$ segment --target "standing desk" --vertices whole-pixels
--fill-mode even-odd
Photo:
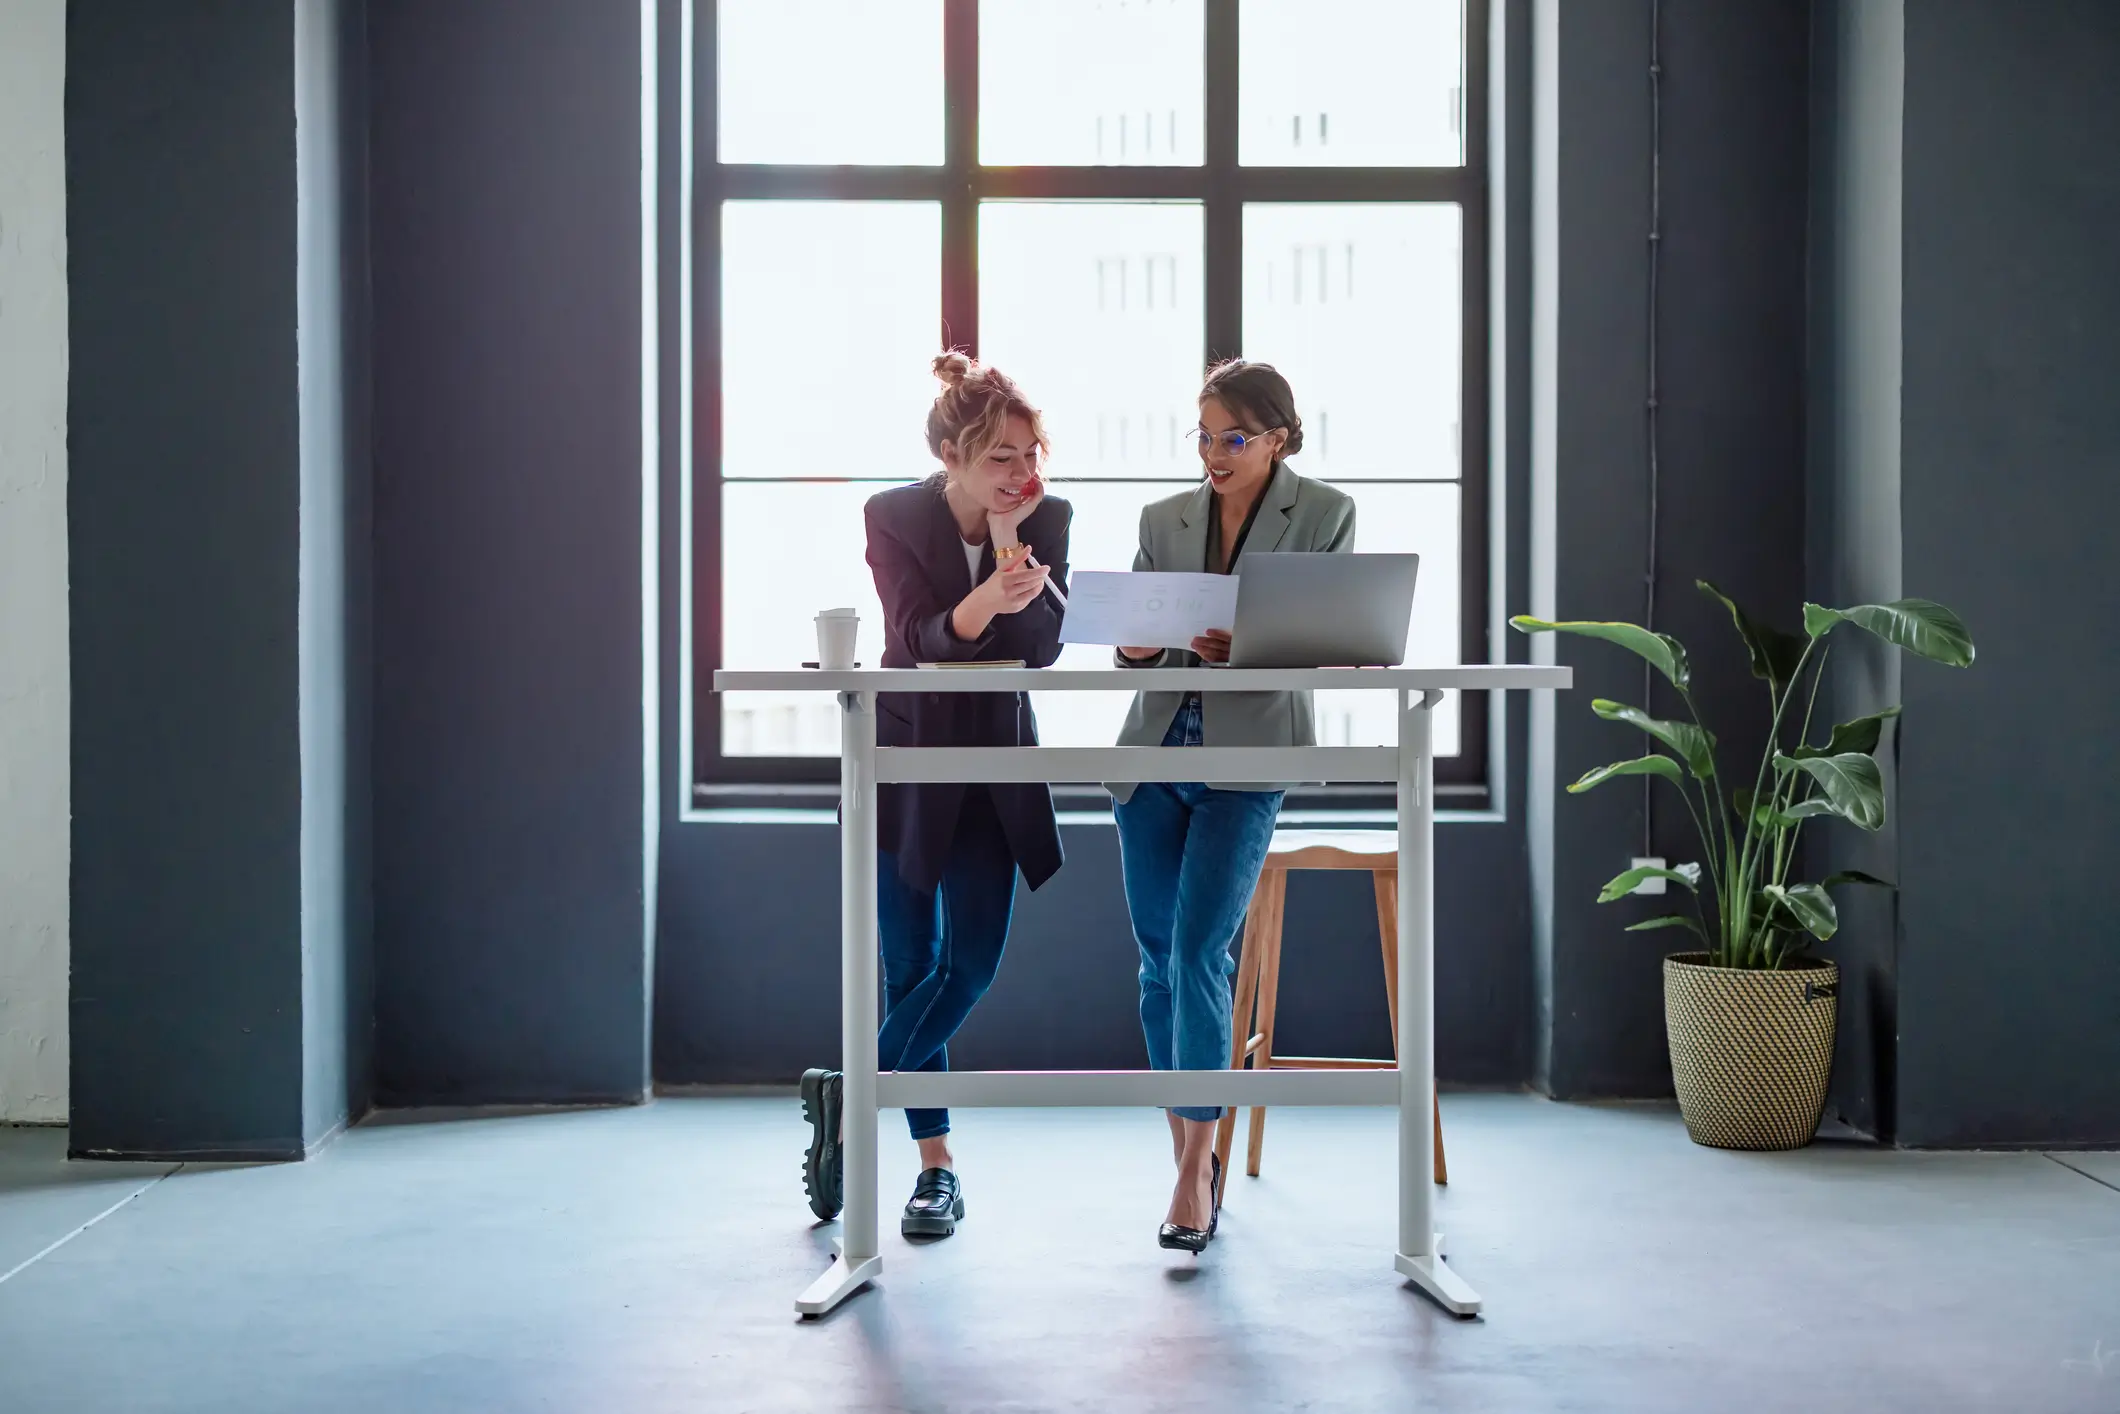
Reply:
[[[825,1313],[879,1274],[877,1162],[878,1109],[916,1107],[1387,1105],[1398,1108],[1398,1222],[1395,1269],[1455,1315],[1476,1315],[1482,1298],[1444,1261],[1432,1214],[1434,787],[1430,712],[1446,690],[1565,689],[1572,675],[1565,667],[1498,665],[1427,668],[861,669],[715,672],[715,690],[815,691],[836,693],[841,713],[841,934],[845,1200],[839,1256],[795,1301],[805,1317]],[[959,782],[1082,784],[1172,782],[1396,783],[1399,872],[1397,1069],[1323,1071],[1266,1070],[878,1073],[877,786]],[[1120,691],[1388,690],[1398,696],[1399,744],[1395,747],[877,747],[877,693]]]

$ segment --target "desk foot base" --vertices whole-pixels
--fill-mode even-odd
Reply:
[[[1409,1256],[1402,1253],[1395,1257],[1395,1269],[1452,1314],[1461,1317],[1476,1317],[1482,1309],[1481,1297],[1447,1265],[1439,1253],[1433,1256]]]
[[[807,1288],[795,1302],[797,1312],[804,1317],[821,1316],[871,1281],[881,1270],[881,1257],[870,1257],[851,1262],[843,1255],[835,1259],[831,1267]]]

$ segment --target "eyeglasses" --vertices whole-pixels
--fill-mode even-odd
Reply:
[[[1252,442],[1269,434],[1283,429],[1276,427],[1253,433],[1230,431],[1219,433],[1210,432],[1203,427],[1196,427],[1190,435],[1196,442],[1203,457],[1219,446],[1224,455],[1233,456],[1241,455]]]

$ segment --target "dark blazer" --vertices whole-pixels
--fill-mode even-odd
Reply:
[[[866,503],[867,553],[886,622],[882,667],[910,668],[924,662],[1022,659],[1030,667],[1047,667],[1058,657],[1061,610],[1047,593],[1013,615],[998,615],[978,640],[959,640],[949,622],[952,610],[974,587],[960,533],[943,494],[939,476],[922,483],[878,493]],[[878,696],[878,742],[884,746],[1017,746],[1037,744],[1036,725],[1027,693],[885,693]],[[896,855],[901,876],[914,888],[933,888],[941,877],[967,786],[962,784],[883,785],[879,791],[879,847]],[[1056,872],[1064,861],[1050,789],[1044,783],[987,785],[1016,865],[1034,891]],[[1049,494],[1021,525],[1019,535],[1065,593],[1071,506]],[[991,554],[982,554],[978,582],[995,572]]]

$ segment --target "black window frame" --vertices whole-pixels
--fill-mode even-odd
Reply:
[[[979,0],[944,0],[944,161],[939,167],[722,164],[718,152],[718,5],[699,0],[693,47],[694,197],[690,214],[693,251],[692,644],[691,792],[696,805],[744,804],[793,795],[837,796],[837,757],[722,756],[720,703],[711,683],[721,655],[723,482],[721,478],[721,205],[728,200],[917,200],[941,205],[941,308],[937,342],[978,352],[977,223],[980,201],[991,199],[1183,200],[1203,206],[1204,365],[1242,352],[1243,214],[1247,203],[1445,203],[1461,211],[1460,650],[1463,662],[1489,662],[1489,474],[1488,14],[1491,0],[1463,0],[1462,165],[1447,167],[1249,167],[1239,164],[1239,0],[1204,0],[1204,161],[1198,166],[983,166],[978,162]],[[1484,691],[1461,694],[1459,753],[1436,760],[1437,793],[1455,807],[1479,807],[1488,803],[1489,713]],[[1390,808],[1390,791],[1365,787],[1322,787],[1290,793],[1290,808]],[[1102,803],[1102,791],[1055,787],[1064,803]]]

